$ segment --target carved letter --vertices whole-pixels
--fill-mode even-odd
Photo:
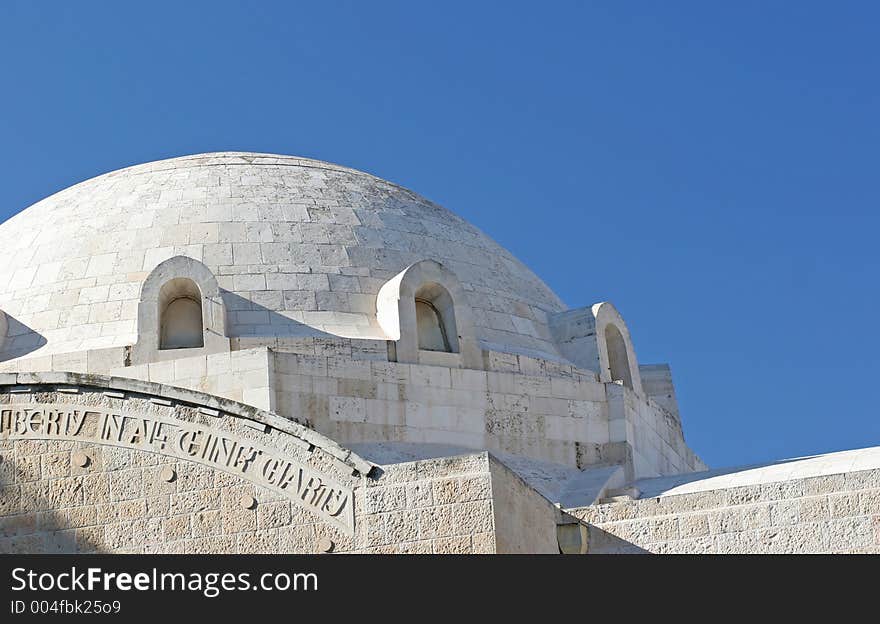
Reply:
[[[66,433],[71,436],[78,436],[89,412],[81,413],[75,410],[71,412],[68,412],[67,416]]]
[[[114,439],[118,442],[121,441],[122,435],[122,429],[123,421],[119,416],[111,413],[104,413],[103,417],[103,421],[101,429],[101,438],[107,440]]]
[[[29,433],[35,434],[39,432],[41,427],[42,423],[43,412],[39,410],[34,410],[30,415],[27,420],[27,429]]]
[[[12,410],[2,410],[0,413],[0,433],[9,432],[12,430]]]
[[[46,435],[61,435],[59,420],[61,415],[61,412],[53,410],[49,410],[46,414]]]
[[[341,491],[333,490],[321,508],[325,512],[332,516],[336,516],[340,514],[348,501],[348,496],[343,494]]]

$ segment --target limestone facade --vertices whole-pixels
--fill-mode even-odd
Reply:
[[[833,553],[880,554],[880,468],[816,476],[635,500],[614,501],[605,504],[567,511],[590,524],[590,551],[596,553],[723,554],[749,554],[753,553],[792,554],[798,553],[825,554]]]
[[[0,396],[0,451],[3,485],[0,489],[0,552],[308,553],[493,553],[499,550],[555,552],[558,510],[486,452],[402,463],[378,469],[312,431],[231,401],[215,401],[198,393],[127,380],[69,374],[21,375]],[[500,511],[516,509],[519,498],[529,497],[540,514],[534,519]]]
[[[115,171],[54,194],[0,226],[0,552],[211,552],[456,553],[715,552],[819,549],[818,541],[798,542],[799,531],[817,529],[825,551],[874,551],[876,515],[870,488],[841,468],[835,491],[823,492],[828,517],[799,512],[795,522],[775,525],[785,505],[815,505],[779,495],[754,512],[725,498],[729,482],[699,493],[652,495],[665,478],[708,484],[706,466],[686,444],[669,365],[639,363],[631,333],[619,311],[609,302],[571,309],[512,255],[454,214],[406,189],[361,172],[304,158],[223,152],[162,161]],[[831,496],[856,496],[860,516],[833,516]]]

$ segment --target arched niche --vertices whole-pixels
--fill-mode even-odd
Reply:
[[[415,294],[416,318],[416,330],[420,350],[443,352],[459,352],[459,346],[454,303],[452,297],[442,285],[435,283],[422,284]]]
[[[549,320],[552,334],[561,354],[568,360],[583,369],[594,371],[600,381],[605,382],[621,381],[626,386],[644,395],[638,364],[630,335],[625,322],[614,306],[607,301],[590,306],[568,310],[552,315]]]
[[[132,348],[131,363],[136,364],[220,352],[229,350],[229,339],[227,335],[226,311],[217,280],[207,266],[197,260],[184,256],[175,256],[159,264],[144,281],[138,306],[138,340]]]
[[[408,267],[383,285],[377,296],[377,319],[388,339],[394,341],[394,354],[398,362],[448,365],[470,368],[482,368],[482,357],[475,335],[471,312],[465,301],[465,294],[456,276],[440,263],[433,260],[423,260]]]
[[[188,278],[175,278],[164,283],[160,289],[159,302],[159,346],[159,350],[194,348],[204,347],[204,332],[201,293],[196,283]]]
[[[619,329],[614,324],[608,323],[605,328],[605,338],[608,362],[608,368],[610,379],[615,382],[620,380],[626,387],[633,388],[633,383],[627,351],[627,345]]]
[[[639,370],[635,352],[628,329],[622,317],[611,303],[605,302],[591,306],[595,320],[595,330],[599,363],[599,373],[600,381],[607,382],[622,381],[625,386],[643,394]]]

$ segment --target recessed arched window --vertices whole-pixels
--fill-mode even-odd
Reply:
[[[441,316],[432,303],[423,299],[415,299],[419,349],[433,351],[441,351],[450,352],[451,350]]]
[[[621,333],[617,327],[612,324],[608,324],[605,329],[605,339],[608,358],[608,365],[612,381],[622,381],[626,387],[633,388],[633,385],[629,361],[627,354],[626,343]]]
[[[204,346],[204,331],[201,298],[201,292],[194,281],[186,278],[175,278],[165,283],[160,290],[159,300],[160,338],[159,349],[170,349],[195,348]]]
[[[422,285],[417,291],[415,297],[416,319],[416,327],[418,335],[418,345],[420,350],[446,352],[457,352],[458,347],[454,308],[451,296],[443,287],[435,283]]]

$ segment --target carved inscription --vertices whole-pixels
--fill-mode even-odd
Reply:
[[[202,464],[235,475],[284,495],[351,535],[354,523],[353,492],[313,469],[283,456],[279,451],[210,427],[173,419],[110,411],[100,408],[63,404],[28,404],[0,406],[0,439],[53,439],[76,440],[118,446],[156,453]]]

